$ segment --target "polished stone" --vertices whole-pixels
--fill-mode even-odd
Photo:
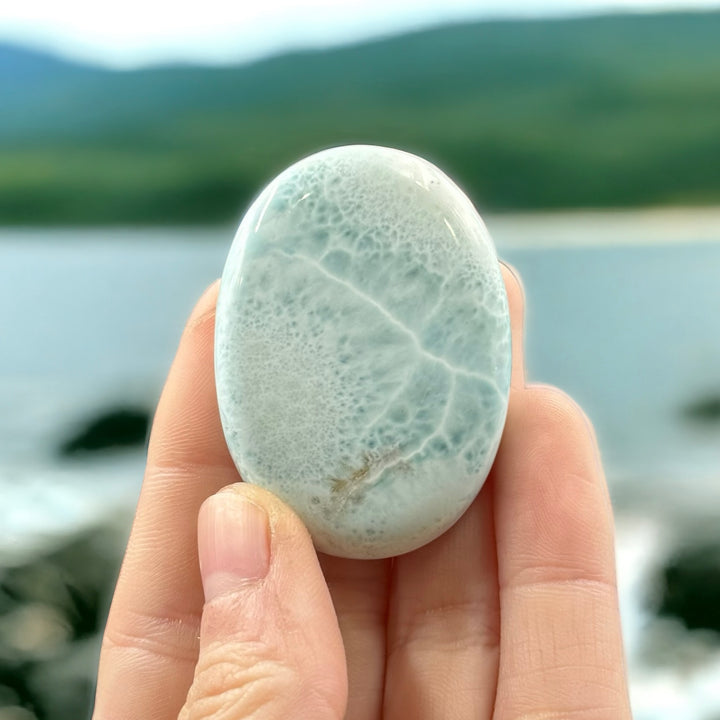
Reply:
[[[308,527],[319,550],[341,556],[367,558],[391,556],[415,549],[440,535],[463,514],[485,481],[497,450],[506,414],[511,364],[510,331],[506,293],[493,244],[482,221],[469,200],[447,176],[425,160],[400,151],[372,146],[349,146],[319,152],[290,167],[269,184],[245,215],[231,248],[222,278],[216,320],[215,365],[220,414],[228,446],[243,479],[270,489],[294,508]]]

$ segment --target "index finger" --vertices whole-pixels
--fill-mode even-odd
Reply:
[[[215,283],[206,291],[190,316],[158,406],[149,445],[147,468],[134,523],[107,622],[100,661],[94,720],[118,716],[130,720],[168,720],[178,715],[192,679],[198,651],[198,637],[203,598],[197,555],[197,515],[204,499],[239,478],[224,440],[218,413],[213,370],[213,345],[215,309],[219,283]]]

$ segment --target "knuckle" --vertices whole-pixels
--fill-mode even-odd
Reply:
[[[242,717],[252,717],[262,712],[264,717],[283,717],[283,709],[288,703],[288,699],[297,697],[298,674],[280,660],[268,656],[266,649],[243,645],[242,650],[219,646],[203,654],[197,666],[195,677],[186,702],[186,708],[182,717],[188,720],[221,720]]]
[[[197,664],[195,676],[179,720],[233,720],[259,717],[265,718],[311,717],[320,720],[338,720],[342,715],[313,685],[302,669],[294,666],[280,652],[259,641],[249,641],[230,645],[218,642],[204,649]]]
[[[389,644],[388,651],[389,657],[406,654],[422,652],[426,650],[436,653],[441,652],[463,652],[468,650],[493,651],[499,647],[500,633],[496,603],[491,607],[486,601],[473,599],[465,602],[446,603],[425,608],[421,611],[410,614],[398,627]]]
[[[108,624],[103,636],[102,647],[103,654],[120,652],[143,653],[157,657],[169,658],[193,663],[197,659],[200,622],[200,615],[176,616],[157,616],[144,613],[127,612],[121,617],[112,618]]]
[[[506,720],[630,720],[630,716],[620,703],[597,704],[564,709],[542,709],[508,715]]]

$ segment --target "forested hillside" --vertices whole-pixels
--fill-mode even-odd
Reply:
[[[353,142],[386,144],[417,152],[439,163],[466,188],[480,207],[493,210],[720,203],[720,13],[607,16],[572,20],[486,22],[445,27],[348,47],[294,53],[238,67],[163,67],[121,72],[73,64],[15,47],[0,46],[0,224],[141,223],[185,223],[224,221],[237,217],[267,179],[288,163],[320,147]]]

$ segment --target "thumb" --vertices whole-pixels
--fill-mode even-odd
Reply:
[[[344,715],[347,698],[347,678],[344,652],[336,615],[309,534],[297,516],[271,493],[253,485],[241,483],[228,487],[206,500],[200,511],[198,526],[199,557],[206,602],[202,616],[199,657],[194,678],[179,720],[245,720],[285,720],[289,719],[340,720]]]

